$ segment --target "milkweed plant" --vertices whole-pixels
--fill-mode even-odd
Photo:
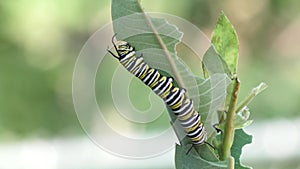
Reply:
[[[132,60],[121,62],[128,71],[131,68],[131,74],[140,71],[136,76],[142,80],[147,81],[148,78],[156,79],[154,82],[143,82],[154,90],[160,87],[157,85],[166,86],[162,91],[160,96],[168,106],[167,107],[173,128],[180,142],[175,147],[175,165],[177,169],[187,168],[194,169],[200,168],[213,169],[219,168],[238,169],[247,169],[251,168],[241,164],[242,147],[252,142],[252,136],[245,132],[244,128],[253,122],[249,119],[250,113],[248,105],[254,98],[258,94],[266,88],[267,84],[261,83],[250,91],[248,96],[238,103],[238,98],[240,86],[237,69],[239,46],[237,35],[233,26],[223,12],[220,13],[218,20],[211,35],[210,46],[199,63],[202,67],[202,77],[193,74],[187,65],[177,56],[176,45],[181,42],[185,32],[181,32],[177,25],[171,24],[164,19],[152,17],[144,12],[138,0],[111,0],[111,10],[114,32],[118,40],[122,40],[124,46],[117,46],[114,44],[117,54],[108,51],[117,58],[122,58],[126,57]],[[136,50],[151,48],[159,49],[157,54],[161,51],[161,58],[155,57],[149,57],[142,59],[142,55],[137,59],[134,54]],[[180,116],[183,111],[176,112],[177,109],[184,106],[189,107],[195,115],[195,119],[193,122],[193,113],[188,113],[190,117]],[[166,73],[157,66],[158,63],[163,63],[170,73],[167,73],[167,77],[160,75]],[[143,76],[141,71],[147,67],[158,67],[157,69],[145,71],[148,75]],[[174,101],[175,105],[170,104],[171,100],[177,97],[180,101]],[[188,104],[192,101],[199,101],[198,105]],[[118,18],[128,18],[120,22],[115,22]],[[189,120],[186,123],[188,127],[184,128],[184,120]],[[148,65],[141,66],[141,63],[145,61]],[[186,92],[190,100],[182,93]],[[205,131],[204,126],[210,128]],[[158,77],[163,77],[161,82]],[[157,55],[154,51],[151,55]],[[223,87],[219,87],[222,81]],[[196,118],[197,113],[201,114]],[[189,83],[192,80],[194,84]]]

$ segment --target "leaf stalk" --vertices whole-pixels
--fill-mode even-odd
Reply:
[[[260,83],[257,87],[252,90],[245,99],[241,102],[236,110],[236,113],[240,112],[243,108],[249,104],[255,97],[256,96],[265,89],[267,88],[267,85],[264,83]]]

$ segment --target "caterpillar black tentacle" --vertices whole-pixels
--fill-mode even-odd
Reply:
[[[144,62],[142,55],[136,58],[136,53],[134,48],[128,42],[122,41],[118,41],[117,44],[114,41],[115,34],[112,38],[112,42],[115,49],[118,55],[116,55],[112,52],[108,50],[108,52],[118,59],[121,64],[130,72],[138,78],[145,84],[151,88],[157,95],[161,97],[164,101],[173,111],[175,115],[177,115],[183,128],[194,145],[207,143],[206,141],[207,135],[203,124],[201,121],[201,116],[194,108],[192,100],[186,97],[185,93],[185,89],[174,86],[172,77],[167,77],[162,75],[155,69],[151,68],[148,64]]]

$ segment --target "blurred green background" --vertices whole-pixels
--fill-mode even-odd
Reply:
[[[76,117],[72,101],[72,74],[76,59],[86,40],[98,29],[110,21],[110,0],[104,0],[98,1],[42,0],[0,1],[0,49],[1,53],[0,62],[0,144],[16,142],[31,138],[75,137],[85,136]],[[240,55],[238,69],[242,84],[240,98],[244,98],[251,89],[262,81],[268,84],[269,88],[256,98],[253,103],[249,106],[252,113],[251,118],[255,120],[253,126],[257,122],[271,121],[281,119],[288,121],[299,118],[300,82],[299,74],[300,70],[300,32],[300,1],[292,0],[229,0],[225,1],[209,0],[171,1],[151,0],[142,0],[142,5],[147,12],[165,12],[184,18],[196,25],[209,37],[217,20],[220,10],[223,10],[234,26],[238,34],[240,45]],[[288,161],[288,166],[283,162],[275,166],[279,168],[298,168],[300,156],[282,161]],[[262,162],[249,161],[247,164],[260,168],[271,167],[272,162],[277,163],[271,159],[270,161]],[[105,92],[108,88],[99,88],[98,92]],[[276,125],[275,127],[269,131],[276,135]],[[109,79],[110,74],[105,77]]]

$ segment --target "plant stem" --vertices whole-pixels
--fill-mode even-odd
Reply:
[[[234,166],[235,160],[231,155],[228,159],[228,169],[234,169]]]
[[[240,86],[240,83],[237,77],[235,76],[233,80],[233,88],[231,96],[231,99],[229,104],[229,108],[226,116],[226,120],[224,132],[222,148],[221,155],[221,160],[225,160],[230,154],[230,150],[233,142],[234,134],[234,118],[237,100],[239,90]]]

